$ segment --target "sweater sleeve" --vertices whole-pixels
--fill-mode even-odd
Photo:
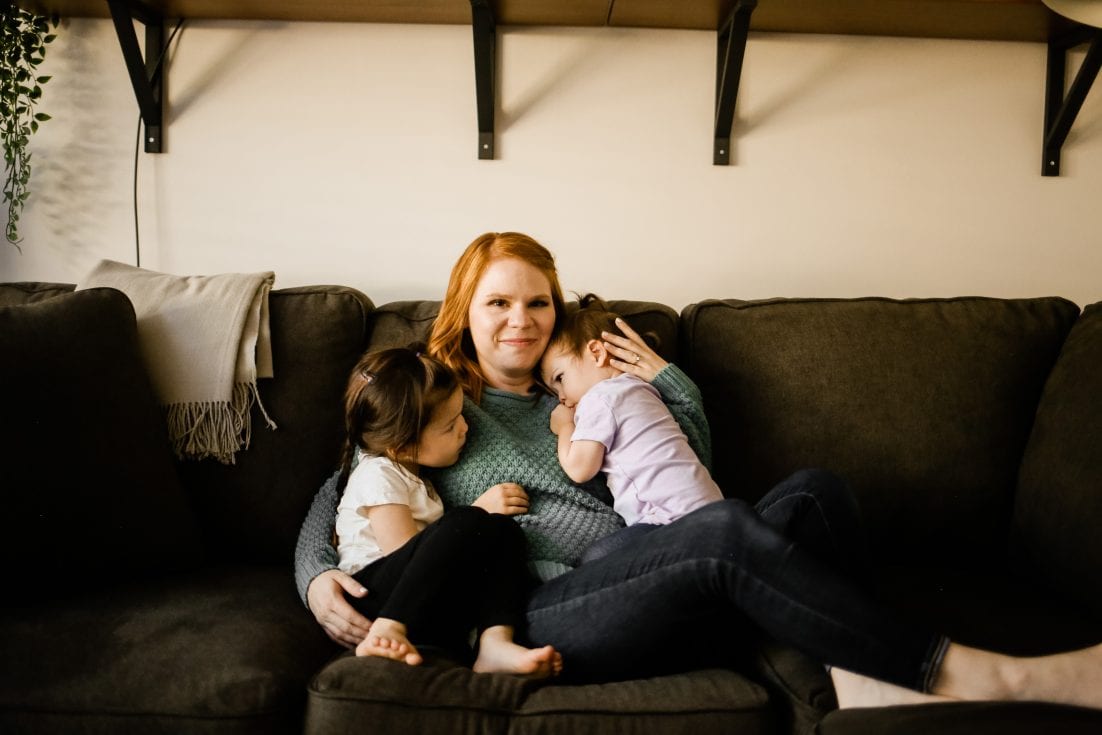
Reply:
[[[670,363],[655,376],[652,384],[658,391],[687,438],[691,447],[705,467],[712,471],[712,449],[709,425],[704,411],[702,394],[694,382],[676,365]]]
[[[338,487],[341,472],[337,471],[325,482],[316,495],[300,530],[295,550],[295,580],[300,598],[306,605],[306,592],[311,581],[321,573],[337,567],[338,555],[331,542],[339,498]]]

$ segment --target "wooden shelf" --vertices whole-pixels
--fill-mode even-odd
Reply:
[[[1039,0],[760,0],[751,20],[751,31],[872,35],[1044,42],[1070,28],[1071,24],[1053,13]],[[467,0],[147,0],[150,7],[160,10],[165,17],[195,20],[256,20],[470,24],[472,14]],[[612,26],[716,30],[732,6],[734,0],[499,0],[493,3],[498,26],[519,25]],[[20,4],[34,10],[69,17],[110,17],[105,0],[20,0]]]
[[[145,2],[168,18],[186,18],[190,20],[255,20],[437,24],[471,24],[471,7],[468,0],[151,0]],[[610,0],[501,0],[493,4],[498,23],[504,25],[551,25],[602,26],[606,24]],[[55,12],[64,17],[110,17],[105,0],[20,0],[20,4],[41,13]]]
[[[1040,0],[759,0],[751,22],[751,31],[944,38],[1044,42],[1072,25],[1050,11]],[[701,29],[716,29],[732,4],[730,0],[695,0],[683,3],[672,3],[667,0],[614,0],[609,25]]]
[[[497,26],[525,25],[638,27],[705,30],[717,33],[716,106],[713,164],[727,165],[730,157],[730,129],[748,35],[752,32],[852,35],[1037,42],[1048,44],[1042,174],[1048,176],[1059,175],[1061,147],[1094,79],[1102,68],[1102,30],[1080,26],[1050,11],[1041,0],[259,0],[18,0],[20,5],[39,13],[73,17],[113,17],[146,128],[146,152],[161,152],[162,105],[159,68],[150,68],[148,53],[144,59],[133,28],[135,19],[146,25],[146,48],[162,48],[165,20],[253,20],[443,24],[471,25],[474,35],[479,158],[494,158],[494,114]],[[1090,49],[1066,95],[1066,57],[1069,49],[1090,42]]]

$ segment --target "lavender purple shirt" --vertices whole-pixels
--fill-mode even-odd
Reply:
[[[582,397],[575,409],[575,430],[571,439],[601,442],[606,449],[601,471],[605,472],[616,510],[629,526],[638,523],[667,524],[704,505],[722,498],[722,493],[689,444],[687,439],[656,389],[649,383],[630,375],[622,375],[599,382]]]

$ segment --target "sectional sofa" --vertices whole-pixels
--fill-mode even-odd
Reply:
[[[296,594],[292,566],[297,531],[316,490],[334,468],[340,441],[340,395],[346,374],[362,350],[425,337],[439,304],[415,300],[378,306],[354,289],[329,286],[275,290],[270,299],[275,374],[259,388],[278,430],[254,429],[251,446],[232,465],[174,460],[138,351],[134,313],[124,294],[106,288],[75,291],[66,284],[0,284],[0,445],[6,501],[1,537],[8,576],[0,620],[0,733],[689,733],[773,733],[1102,733],[1102,711],[1028,703],[964,703],[838,711],[823,667],[731,620],[731,639],[713,642],[718,663],[662,677],[576,686],[478,674],[441,658],[419,667],[351,656],[327,640]],[[613,302],[636,327],[658,333],[666,357],[683,366],[703,391],[713,433],[716,479],[728,495],[753,500],[797,467],[824,467],[846,477],[859,497],[875,564],[874,590],[886,603],[967,643],[1032,655],[1102,641],[1102,306],[1079,307],[1061,298],[859,299],[702,300],[679,313],[658,303]]]

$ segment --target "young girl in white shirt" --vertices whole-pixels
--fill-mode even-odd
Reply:
[[[346,438],[342,467],[347,480],[338,509],[336,527],[340,568],[370,590],[367,596],[352,603],[374,621],[366,638],[356,647],[356,654],[378,656],[416,665],[424,660],[414,643],[439,647],[467,659],[470,630],[478,631],[477,653],[471,666],[475,671],[513,673],[537,678],[557,675],[562,669],[562,657],[552,646],[530,649],[513,642],[514,629],[524,621],[527,573],[524,534],[513,520],[470,505],[445,511],[437,493],[420,474],[422,467],[443,468],[456,462],[468,429],[462,413],[464,398],[453,373],[440,363],[414,348],[397,348],[365,354],[353,371],[345,394]]]

